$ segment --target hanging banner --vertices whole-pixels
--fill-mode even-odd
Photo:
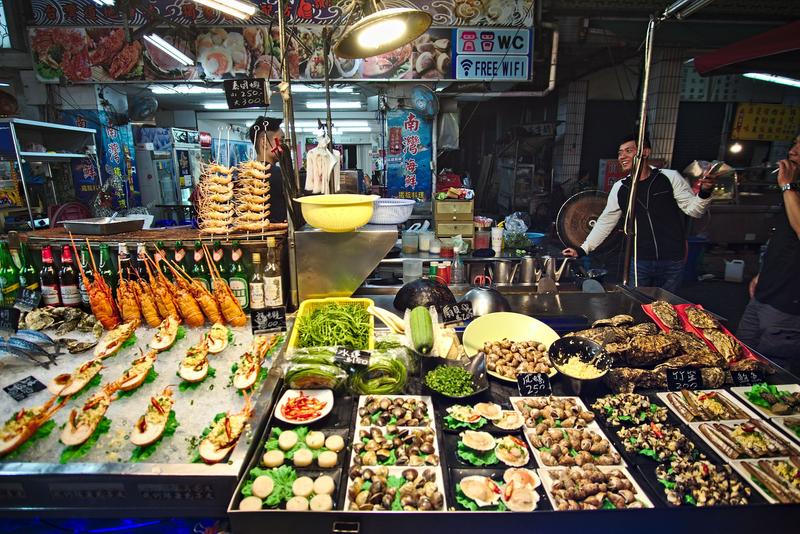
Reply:
[[[124,24],[123,13],[129,13],[129,25],[144,25],[154,18],[162,17],[178,25],[263,25],[275,20],[278,0],[251,0],[261,11],[247,21],[228,16],[216,10],[202,6],[191,0],[148,0],[140,9],[124,11],[113,6],[100,5],[94,0],[30,0],[31,10],[34,16],[34,25],[45,26],[99,26]],[[453,0],[445,2],[440,0],[386,0],[382,3],[384,8],[401,8],[416,7],[431,14],[435,26],[533,26],[533,0]],[[341,25],[345,7],[350,4],[350,0],[286,0],[286,15],[288,24]]]
[[[787,141],[792,141],[800,128],[800,106],[794,106],[778,104],[744,103],[739,102],[731,133],[731,139],[738,140]]]
[[[415,199],[427,201],[431,199],[432,189],[432,173],[431,169],[432,153],[432,120],[419,116],[412,110],[392,110],[387,113],[387,127],[389,134],[389,144],[386,159],[387,187],[389,197],[396,198]]]
[[[522,29],[457,28],[453,31],[455,43],[455,79],[463,80],[528,81],[531,76],[530,69],[532,49],[532,30]]]

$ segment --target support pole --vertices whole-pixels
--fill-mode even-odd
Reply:
[[[631,177],[630,193],[628,198],[626,215],[624,227],[625,242],[622,285],[630,285],[630,271],[632,254],[636,237],[635,217],[636,199],[639,177],[643,168],[643,154],[647,123],[647,106],[654,35],[657,21],[656,16],[651,16],[648,24],[644,47],[644,58],[642,74],[642,91],[639,115],[639,128],[637,138],[637,152],[634,159]]]

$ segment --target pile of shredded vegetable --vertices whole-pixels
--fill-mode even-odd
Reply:
[[[327,402],[321,401],[315,397],[311,397],[301,392],[299,396],[295,397],[290,397],[281,408],[281,414],[286,418],[295,421],[307,421],[318,417],[327,404]]]
[[[365,349],[369,348],[370,328],[370,316],[366,309],[359,304],[345,304],[331,303],[314,310],[310,313],[299,318],[298,323],[298,333],[299,347],[330,347],[341,346],[353,349]]]

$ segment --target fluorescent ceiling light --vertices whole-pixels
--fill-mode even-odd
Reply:
[[[225,92],[222,88],[199,86],[180,86],[158,85],[152,85],[148,87],[151,92],[155,94],[161,94],[170,95],[179,94],[183,95],[188,94],[222,94]]]
[[[227,102],[210,102],[203,105],[204,109],[211,110],[225,110],[229,109],[228,106]]]
[[[367,127],[342,127],[341,130],[343,132],[371,132],[372,130],[371,128]]]
[[[744,77],[757,80],[774,83],[800,88],[800,80],[783,76],[761,73],[751,73],[753,72],[743,74]]]
[[[152,44],[185,66],[194,65],[194,60],[190,58],[184,53],[158,35],[154,33],[149,35],[145,35],[144,39]]]
[[[335,120],[334,123],[335,127],[368,127],[369,125],[368,121],[364,120]],[[295,122],[296,127],[312,127],[316,128],[318,124],[316,121],[300,120]]]
[[[113,6],[114,4],[114,0],[94,0],[95,4],[102,6]]]
[[[193,0],[197,3],[217,10],[221,12],[241,19],[245,19],[255,14],[257,10],[256,6],[248,2],[244,2],[239,0]]]
[[[10,83],[6,82],[0,82],[0,87],[10,87]]]
[[[301,84],[292,85],[292,93],[324,93],[326,88],[322,87],[317,87]],[[352,87],[331,87],[330,90],[331,93],[347,93],[352,94]]]
[[[331,109],[360,109],[362,106],[361,102],[355,101],[333,101],[329,104]],[[324,109],[327,107],[325,101],[308,101],[305,106],[309,109]]]

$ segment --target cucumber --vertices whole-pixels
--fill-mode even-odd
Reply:
[[[411,330],[411,338],[414,349],[423,354],[428,354],[432,349],[434,341],[433,338],[433,327],[431,317],[428,309],[422,306],[418,306],[411,311],[409,319]]]

